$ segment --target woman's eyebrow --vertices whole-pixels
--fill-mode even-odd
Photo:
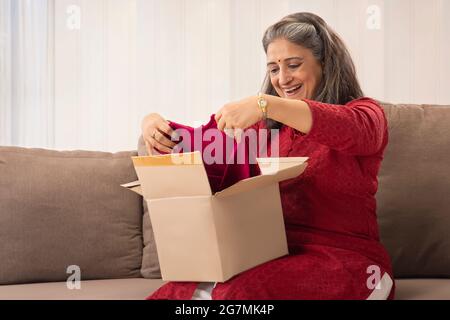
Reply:
[[[291,57],[284,59],[285,63],[287,61],[296,59],[304,61],[302,60],[305,60],[301,57]],[[276,62],[272,61],[271,61],[267,63],[267,66],[275,64],[277,64]]]

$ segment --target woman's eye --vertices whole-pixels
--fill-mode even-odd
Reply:
[[[279,69],[271,69],[270,72],[271,74],[275,74],[278,70]]]
[[[298,64],[291,64],[290,63],[289,68],[294,69],[298,68],[300,65]]]

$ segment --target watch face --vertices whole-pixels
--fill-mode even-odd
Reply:
[[[267,106],[267,101],[265,100],[260,100],[260,106],[264,108],[265,107]]]

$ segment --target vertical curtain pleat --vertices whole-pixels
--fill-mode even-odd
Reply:
[[[48,100],[49,76],[47,68],[48,64],[48,32],[47,28],[48,12],[48,0],[18,0],[12,2],[12,39],[11,43],[12,61],[12,96],[11,100],[12,108],[12,144],[30,147],[50,147],[47,129],[52,124],[48,122],[49,107]]]
[[[0,0],[0,145],[12,145],[12,92],[11,79],[12,75],[11,64],[12,63],[11,56],[11,6],[12,0]]]

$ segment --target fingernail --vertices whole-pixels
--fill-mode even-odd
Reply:
[[[171,139],[174,140],[178,140],[179,138],[179,134],[175,131],[173,131],[171,135]]]

